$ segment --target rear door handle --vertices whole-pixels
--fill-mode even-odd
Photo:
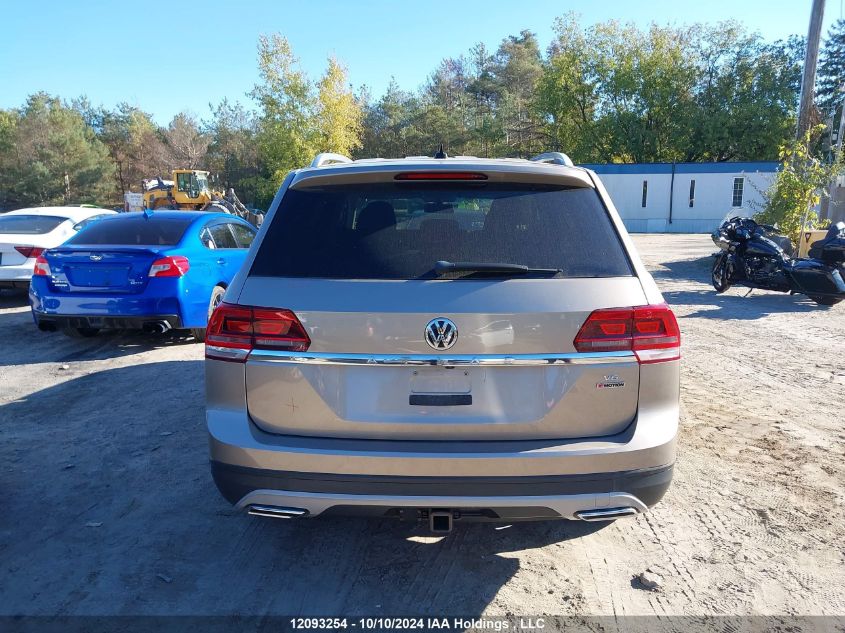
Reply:
[[[216,260],[216,263],[219,265],[225,265],[226,261],[224,258],[220,258]]]

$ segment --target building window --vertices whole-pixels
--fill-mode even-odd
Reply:
[[[647,180],[644,180],[642,186],[642,200],[641,205],[644,209],[647,205],[647,203],[648,185]]]
[[[732,206],[735,207],[741,207],[743,203],[744,178],[740,177],[734,179],[733,183]]]
[[[690,208],[694,207],[695,195],[695,183],[696,183],[695,179],[691,179],[690,183],[689,192],[689,206]]]

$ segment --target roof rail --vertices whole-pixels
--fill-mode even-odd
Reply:
[[[318,154],[313,160],[309,166],[313,168],[336,163],[352,163],[353,161],[348,157],[340,154],[327,152]]]
[[[529,160],[537,162],[549,163],[567,166],[575,166],[568,155],[560,152],[546,152],[533,157]]]

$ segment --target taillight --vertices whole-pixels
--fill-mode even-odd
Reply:
[[[417,172],[405,172],[397,174],[393,179],[400,181],[436,181],[441,180],[478,181],[487,180],[488,176],[484,173],[472,172],[442,171],[419,171]]]
[[[239,362],[245,362],[252,349],[269,349],[289,351],[306,351],[310,345],[310,339],[300,321],[292,311],[283,309],[240,306],[222,303],[213,312],[208,323],[205,340],[206,358]]]
[[[49,265],[46,259],[43,255],[39,255],[36,260],[33,275],[36,276],[51,276],[51,271]]]
[[[189,262],[187,258],[183,256],[169,256],[154,261],[150,268],[148,277],[179,277],[187,273],[190,268]]]
[[[37,258],[42,254],[45,249],[40,247],[30,246],[14,246],[15,250],[17,251],[27,259],[32,258]]]
[[[626,308],[602,309],[592,312],[580,329],[574,341],[574,347],[579,352],[633,351],[642,365],[680,359],[680,331],[674,314],[666,304]]]

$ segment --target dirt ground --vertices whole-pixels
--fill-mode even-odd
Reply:
[[[718,297],[707,283],[709,258],[713,248],[707,236],[635,236],[636,245],[680,319],[683,336],[682,428],[675,482],[663,502],[644,516],[607,525],[558,522],[497,526],[489,524],[459,525],[448,537],[432,537],[421,527],[384,520],[326,519],[299,522],[252,518],[235,513],[216,491],[209,475],[204,424],[202,347],[189,339],[122,333],[82,341],[36,331],[24,295],[0,295],[0,614],[394,614],[426,612],[432,614],[845,614],[845,458],[845,304],[825,309],[802,297],[736,289]],[[661,589],[647,592],[634,578],[649,567],[663,577]]]

